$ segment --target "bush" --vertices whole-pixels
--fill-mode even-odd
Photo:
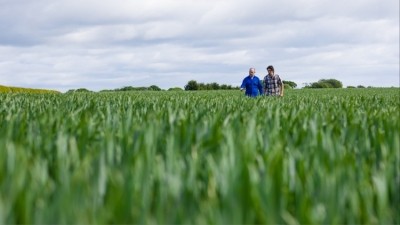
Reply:
[[[169,88],[168,91],[183,91],[183,89],[179,87],[172,87],[174,88]]]
[[[305,88],[342,88],[343,86],[342,82],[335,79],[322,79],[317,82],[311,83],[311,84],[306,86]]]
[[[297,84],[295,82],[291,81],[283,81],[283,83],[288,85],[292,88],[296,88],[297,86]],[[286,89],[286,86],[285,87]]]

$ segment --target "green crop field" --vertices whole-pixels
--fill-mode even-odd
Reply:
[[[288,90],[283,98],[264,97],[248,98],[238,91],[178,92],[139,92],[60,94],[26,94],[16,93],[0,94],[0,224],[195,224],[400,224],[400,88],[380,89],[358,89]]]

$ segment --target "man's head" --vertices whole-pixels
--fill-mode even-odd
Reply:
[[[250,68],[249,70],[249,74],[252,78],[255,74],[255,68]]]
[[[270,65],[266,68],[268,72],[268,74],[273,75],[274,75],[274,67],[271,65]]]

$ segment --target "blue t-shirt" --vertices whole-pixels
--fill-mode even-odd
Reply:
[[[242,83],[241,88],[245,88],[246,89],[245,93],[246,95],[251,97],[255,97],[261,94],[262,94],[262,85],[259,78],[257,76],[253,76],[253,78],[250,77],[250,75],[245,78],[244,79]]]

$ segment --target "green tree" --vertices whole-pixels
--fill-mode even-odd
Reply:
[[[162,89],[155,85],[151,85],[148,89],[148,90],[157,91],[161,91]]]
[[[198,81],[192,80],[188,82],[186,86],[185,84],[185,90],[193,91],[194,90],[198,90],[199,88],[199,86],[197,82]]]
[[[179,87],[172,87],[174,88],[169,88],[168,91],[183,91],[183,89]]]
[[[342,88],[343,86],[342,82],[338,80],[334,79],[323,79],[318,82],[325,83],[331,84],[329,85],[333,88]]]
[[[283,83],[288,85],[292,88],[296,88],[297,86],[297,84],[295,82],[291,81],[283,81]]]
[[[329,83],[318,81],[320,82],[316,82],[312,83],[310,87],[313,88],[332,88],[332,87]]]
[[[194,80],[190,80],[185,86],[184,89],[187,90],[227,90],[240,89],[240,88],[236,86],[234,87],[231,85],[223,84],[221,85],[215,82],[209,83],[198,83]]]
[[[198,90],[207,90],[207,85],[203,83],[198,83]]]
[[[218,83],[214,82],[210,84],[211,90],[219,90],[220,89],[220,85]]]
[[[131,86],[127,86],[119,89],[115,89],[115,91],[131,91],[135,90],[135,88]]]
[[[312,83],[305,86],[305,88],[342,88],[343,86],[342,82],[335,79],[322,79],[317,82]]]
[[[67,91],[66,93],[84,93],[93,92],[85,88],[79,88],[77,89],[72,89]]]

